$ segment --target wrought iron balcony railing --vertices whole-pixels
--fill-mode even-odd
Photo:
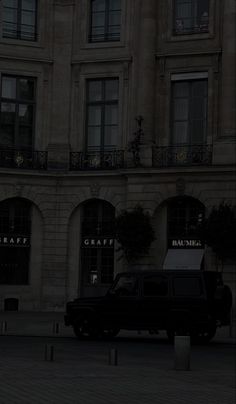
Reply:
[[[9,168],[26,169],[30,169],[47,170],[47,151],[40,151],[22,150],[12,149],[8,149],[0,149],[0,167]]]
[[[152,155],[153,159],[153,167],[160,167],[183,166],[211,165],[212,161],[212,145],[194,145],[184,146],[180,146],[157,147],[153,147],[153,151]]]
[[[209,30],[209,23],[208,16],[206,15],[194,20],[191,18],[176,18],[175,23],[174,31],[174,35],[178,35],[202,33],[207,33]]]
[[[78,152],[70,152],[70,170],[98,170],[100,169],[105,170],[118,169],[124,167],[124,151],[120,150],[114,150],[110,151],[100,151]]]

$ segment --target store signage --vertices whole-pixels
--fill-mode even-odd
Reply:
[[[25,236],[13,235],[0,235],[0,247],[4,246],[7,247],[29,247],[30,245],[30,237]]]
[[[170,241],[170,247],[173,248],[203,248],[202,241],[198,239],[173,239],[171,240]]]
[[[84,238],[82,241],[82,247],[85,248],[112,248],[114,245],[114,239],[112,238],[104,238],[101,237],[97,238]]]

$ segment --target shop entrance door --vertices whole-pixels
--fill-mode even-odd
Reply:
[[[91,200],[84,204],[83,208],[83,212],[81,233],[81,244],[80,293],[81,296],[99,296],[104,295],[113,281],[114,269],[114,229],[115,209],[110,203],[99,200]]]

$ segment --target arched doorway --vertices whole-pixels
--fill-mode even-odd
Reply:
[[[82,207],[81,236],[81,269],[80,294],[83,296],[103,295],[112,282],[114,273],[114,230],[115,208],[108,202],[96,199],[94,199],[84,203]]]
[[[204,217],[205,209],[203,204],[199,201],[191,197],[183,196],[185,197],[178,197],[170,199],[167,204],[167,253],[164,262],[163,269],[203,269],[204,262],[203,258],[204,252],[204,246],[202,240],[199,239],[198,231],[198,227]]]
[[[0,284],[11,285],[25,285],[29,283],[29,271],[31,228],[31,215],[32,203],[22,198],[11,198],[0,203],[0,280]]]

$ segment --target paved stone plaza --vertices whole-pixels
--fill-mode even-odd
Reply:
[[[7,404],[105,404],[115,404],[119,403],[136,404],[167,404],[171,403],[202,404],[230,404],[235,402],[235,348],[234,339],[219,333],[210,345],[204,346],[193,346],[191,352],[191,371],[174,371],[174,347],[169,344],[163,333],[159,336],[149,336],[146,332],[142,334],[123,332],[113,341],[79,341],[74,337],[70,328],[64,329],[60,322],[59,335],[49,336],[54,330],[51,316],[36,315],[29,324],[24,315],[18,316],[8,316],[9,333],[0,336],[0,404]],[[117,348],[118,355],[118,366],[109,365],[109,351],[113,347]],[[54,361],[45,361],[45,344],[54,347]],[[59,313],[57,317],[58,322],[62,317]],[[1,315],[1,328],[3,323]]]

